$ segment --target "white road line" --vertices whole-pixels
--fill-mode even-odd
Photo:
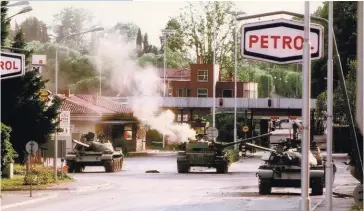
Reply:
[[[313,211],[325,201],[325,194],[322,196],[324,196],[322,200],[314,206],[312,207],[312,211]],[[343,186],[339,186],[335,188],[334,187],[333,192],[340,188],[340,187],[344,187]]]

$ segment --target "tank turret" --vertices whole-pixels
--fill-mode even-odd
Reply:
[[[182,151],[178,151],[177,164],[177,169],[179,173],[185,173],[189,172],[191,166],[198,166],[202,167],[215,168],[218,173],[227,173],[229,163],[225,155],[224,150],[226,148],[233,145],[246,142],[252,140],[271,135],[270,133],[258,136],[229,143],[223,144],[208,140],[206,135],[204,136],[198,135],[195,139],[191,139],[187,142],[181,143],[179,147]]]
[[[258,169],[257,176],[259,179],[259,194],[270,194],[273,187],[300,187],[301,183],[301,168],[302,156],[301,152],[300,141],[295,139],[287,139],[277,145],[272,149],[249,143],[246,143],[247,146],[253,147],[267,152],[262,157],[264,164],[260,165]],[[322,195],[325,182],[325,163],[317,146],[313,144],[310,149],[314,149],[314,154],[309,150],[310,178],[310,185],[313,195]],[[334,163],[333,173],[336,174],[336,167]]]
[[[123,155],[121,147],[115,149],[110,141],[108,141],[106,135],[103,133],[99,133],[96,140],[94,140],[95,134],[91,132],[86,134],[82,134],[80,140],[71,140],[74,144],[72,152],[67,152],[66,159],[67,163],[69,172],[82,172],[86,166],[104,166],[106,172],[110,172],[121,171],[123,163]]]

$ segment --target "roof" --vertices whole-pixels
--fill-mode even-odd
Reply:
[[[169,79],[184,79],[182,80],[190,79],[191,70],[189,69],[167,68],[166,71],[166,77],[167,81]],[[164,77],[164,69],[162,68],[160,69],[158,69],[159,76],[162,78]]]
[[[61,106],[61,110],[69,110],[71,113],[71,115],[99,115],[122,114],[129,114],[133,113],[131,108],[126,105],[121,105],[113,101],[100,96],[92,95],[71,95],[68,97],[61,95],[60,97],[65,100]]]

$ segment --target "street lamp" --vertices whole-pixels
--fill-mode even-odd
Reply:
[[[167,40],[167,36],[170,35],[174,35],[176,31],[177,30],[171,29],[165,29],[161,31],[164,37],[164,70],[163,85],[164,83],[163,92],[163,97],[166,97],[166,60]],[[165,148],[165,134],[163,134],[163,148]]]
[[[29,5],[29,1],[21,1],[17,2],[13,4],[5,6],[5,7],[10,8],[8,7],[18,6]]]
[[[164,83],[164,88],[163,95],[165,98],[166,94],[166,53],[167,47],[166,49],[167,45],[167,36],[170,35],[174,35],[176,31],[177,30],[169,29],[165,29],[161,31],[163,32],[162,33],[164,37],[164,77],[163,81]]]
[[[235,61],[234,68],[234,99],[235,97],[234,102],[234,142],[238,141],[237,140],[237,28],[235,23],[234,34],[234,41],[235,45],[234,50],[234,63]],[[245,15],[246,13],[242,11],[227,11],[227,13],[233,15],[236,23],[237,23],[237,16],[240,15]],[[238,149],[238,145],[236,143],[235,148],[236,149]]]
[[[31,11],[34,9],[30,6],[29,6],[22,8],[20,11],[9,17],[4,20],[7,21],[11,19],[11,18],[20,14],[26,13]]]
[[[61,43],[65,40],[70,37],[84,34],[98,31],[102,31],[105,29],[102,27],[99,27],[86,31],[69,35],[61,39],[60,42],[57,43],[56,52],[55,77],[55,95],[58,95],[58,51]],[[56,129],[55,136],[54,155],[54,168],[55,180],[57,180],[57,151],[58,137],[58,133]],[[57,128],[58,130],[58,125]]]

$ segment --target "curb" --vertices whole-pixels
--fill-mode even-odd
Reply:
[[[73,189],[69,189],[71,193],[78,192],[83,192],[92,191],[97,189],[104,188],[111,186],[111,183],[108,183],[100,185],[87,186],[79,188]]]
[[[2,206],[1,207],[2,211],[3,210],[19,206],[21,206],[34,203],[46,200],[53,198],[55,198],[59,195],[58,194],[55,194],[47,196],[43,197],[40,197],[36,199],[32,199],[21,202],[10,204]]]

